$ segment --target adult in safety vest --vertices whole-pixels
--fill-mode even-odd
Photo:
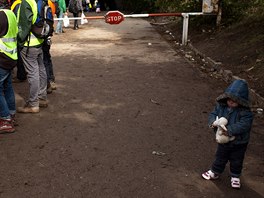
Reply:
[[[4,9],[0,9],[0,68],[0,132],[14,132],[15,130],[13,124],[13,120],[15,116],[16,110],[15,101],[15,97],[12,85],[12,79],[11,75],[12,69],[16,66],[17,54],[17,34],[18,30],[17,25],[16,18],[14,14],[11,10]]]
[[[43,56],[42,45],[44,40],[39,38],[35,37],[31,30],[32,25],[36,22],[37,16],[37,4],[35,0],[23,0],[18,11],[17,19],[18,21],[18,45],[22,48],[20,52],[27,73],[27,77],[29,85],[29,96],[23,107],[18,107],[17,112],[22,113],[39,113],[39,107],[48,107],[47,98],[47,76],[44,65],[43,60]]]

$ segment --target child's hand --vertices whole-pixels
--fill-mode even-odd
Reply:
[[[218,126],[221,127],[222,131],[222,135],[227,136],[229,136],[228,132],[226,132],[228,131],[223,128],[224,127]]]
[[[219,123],[219,119],[218,116],[217,116],[215,121],[213,122],[211,126],[216,127],[218,127]]]
[[[218,120],[217,120],[213,122],[211,126],[216,127],[218,127],[219,123],[218,124]]]
[[[209,127],[209,128],[213,128],[212,129],[216,127],[211,124]]]

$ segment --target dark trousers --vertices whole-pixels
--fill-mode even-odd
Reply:
[[[21,59],[20,50],[22,49],[18,49],[18,54],[17,52],[18,57],[17,64],[17,79],[21,80],[22,81],[26,80],[27,78],[27,73],[26,73],[22,58]]]
[[[78,25],[78,20],[76,20],[78,19],[74,20],[74,29],[79,28]],[[78,17],[79,15],[79,13],[73,13],[74,18],[75,17]]]
[[[53,64],[51,59],[50,48],[50,44],[48,44],[46,40],[45,40],[42,47],[43,53],[43,60],[47,75],[47,83],[49,84],[50,82],[54,82],[55,80],[54,74],[53,71]]]
[[[231,144],[233,143],[229,143],[227,144],[218,144],[218,147],[216,153],[215,160],[213,163],[212,167],[212,171],[215,173],[220,174],[223,172],[228,161],[230,162],[230,173],[232,177],[238,177],[241,175],[245,153],[247,149],[247,144],[235,145]]]

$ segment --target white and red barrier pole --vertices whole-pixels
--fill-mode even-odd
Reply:
[[[126,18],[139,18],[158,17],[167,17],[171,16],[178,17],[183,17],[183,27],[182,40],[182,44],[185,45],[187,44],[189,19],[190,14],[191,15],[204,15],[204,13],[203,12],[185,13],[162,13],[142,14],[137,14],[125,15],[122,13],[118,11],[108,11],[105,16],[96,16],[76,17],[70,17],[67,19],[72,20],[77,20],[86,19],[90,20],[101,19],[105,19],[105,22],[111,24],[118,24],[122,22]],[[53,20],[63,20],[63,18],[56,18]]]

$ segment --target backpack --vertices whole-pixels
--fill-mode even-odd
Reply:
[[[32,25],[31,30],[31,31],[37,38],[41,38],[44,39],[50,36],[52,36],[54,29],[53,27],[54,23],[53,16],[51,8],[48,4],[48,0],[36,0],[37,4],[37,17],[36,22]]]
[[[77,1],[79,0],[70,0],[69,5],[69,12],[74,13],[78,13],[79,11],[77,3],[79,3]]]

